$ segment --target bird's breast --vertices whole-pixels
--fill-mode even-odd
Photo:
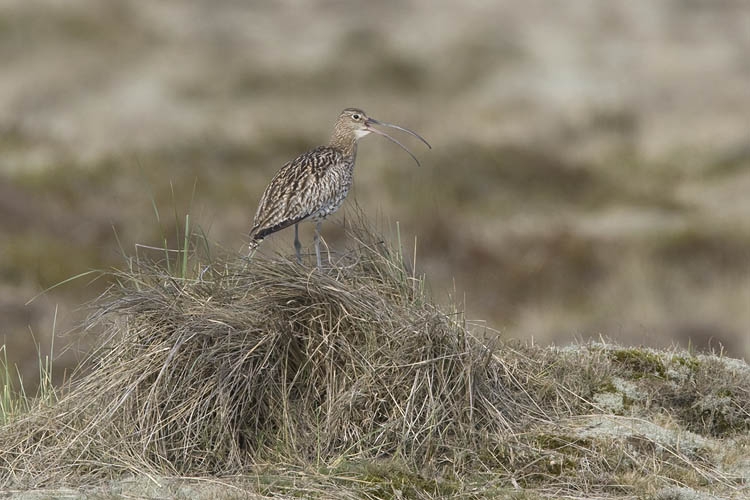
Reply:
[[[351,188],[353,179],[353,162],[342,162],[331,167],[326,172],[319,180],[319,205],[313,218],[317,219],[321,219],[326,217],[338,210],[343,203]]]

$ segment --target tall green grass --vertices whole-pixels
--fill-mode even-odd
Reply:
[[[40,344],[32,337],[36,348],[38,372],[38,385],[34,394],[28,391],[24,380],[18,365],[9,361],[7,344],[0,345],[0,425],[8,423],[31,410],[38,405],[53,405],[57,400],[58,394],[53,382],[53,368],[55,332],[58,312],[56,307],[53,322],[50,349],[48,353],[43,353]]]

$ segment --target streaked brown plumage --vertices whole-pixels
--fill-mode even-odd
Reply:
[[[329,144],[312,149],[284,165],[273,178],[261,197],[250,234],[249,250],[253,251],[266,236],[295,224],[295,248],[298,260],[301,261],[300,247],[297,223],[308,219],[316,222],[315,245],[318,268],[321,267],[319,243],[320,222],[341,206],[352,185],[353,173],[357,150],[357,140],[370,133],[382,135],[395,143],[405,150],[419,163],[412,153],[399,142],[382,131],[372,128],[372,125],[381,125],[401,130],[413,135],[431,147],[421,136],[407,129],[370,118],[361,109],[347,108],[339,115]]]

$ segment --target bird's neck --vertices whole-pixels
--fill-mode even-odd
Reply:
[[[331,138],[328,146],[338,151],[346,157],[356,157],[357,149],[357,138],[352,134],[348,134],[344,136],[340,136],[335,133]]]

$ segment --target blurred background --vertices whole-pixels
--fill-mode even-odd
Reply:
[[[404,140],[422,161],[422,169],[394,145],[374,135],[361,142],[353,190],[345,207],[324,225],[324,237],[335,251],[350,246],[343,229],[357,203],[389,235],[398,220],[407,254],[417,248],[417,272],[425,273],[433,296],[443,305],[457,300],[468,316],[510,337],[558,345],[601,336],[629,344],[713,349],[738,358],[750,355],[750,7],[743,0],[653,0],[550,2],[413,0],[406,2],[183,0],[0,0],[0,338],[28,381],[37,372],[37,343],[43,354],[49,351],[52,334],[61,335],[87,315],[83,305],[106,289],[106,280],[77,279],[26,303],[44,289],[87,270],[126,266],[122,254],[135,255],[135,244],[162,246],[164,234],[173,245],[186,214],[222,248],[241,252],[261,191],[279,167],[308,148],[327,142],[335,118],[343,107],[362,107],[373,117],[415,129],[435,146],[430,152],[406,135]],[[57,371],[73,366],[86,341],[60,335],[54,349],[73,341],[75,349],[59,356]],[[292,252],[290,229],[265,240],[263,253]],[[301,231],[306,245],[312,244],[310,224]]]

